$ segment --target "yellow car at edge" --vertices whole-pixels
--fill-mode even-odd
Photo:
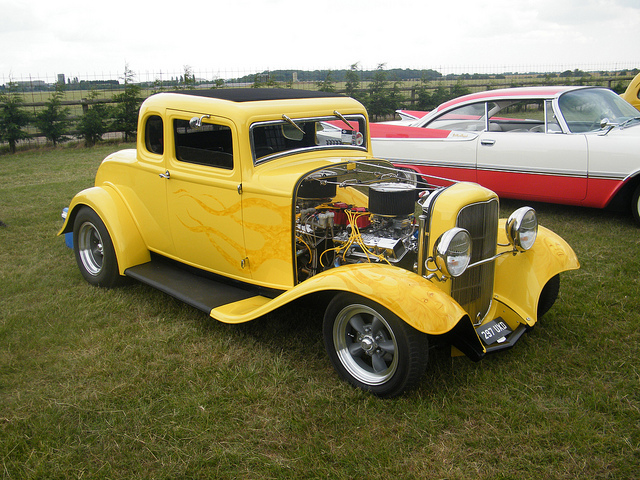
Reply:
[[[623,94],[622,98],[635,107],[640,111],[640,73],[638,73],[632,80]]]

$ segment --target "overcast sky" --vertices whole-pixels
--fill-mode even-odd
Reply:
[[[388,68],[412,68],[456,71],[460,73],[494,73],[500,71],[540,71],[574,69],[592,70],[640,67],[640,0],[458,0],[448,1],[410,0],[353,0],[335,1],[275,0],[226,0],[154,2],[115,0],[100,2],[89,0],[0,0],[0,82],[63,73],[70,77],[98,76],[123,71],[126,63],[133,72],[180,72],[186,64],[196,72],[218,72],[223,78],[270,69],[344,69],[357,62],[367,70],[383,63]]]

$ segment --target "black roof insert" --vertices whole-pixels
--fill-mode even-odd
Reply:
[[[308,90],[292,89],[254,88],[232,88],[228,89],[190,90],[173,91],[168,93],[175,93],[210,98],[214,98],[236,102],[297,99],[339,97],[343,97],[343,95],[334,93]]]

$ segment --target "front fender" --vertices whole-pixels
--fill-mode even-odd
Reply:
[[[272,300],[259,297],[219,307],[211,311],[211,317],[227,323],[238,323],[254,319],[294,300],[310,294],[326,291],[342,291],[354,293],[369,299],[387,308],[408,324],[420,331],[428,334],[439,335],[450,331],[467,313],[448,295],[424,278],[401,268],[380,264],[363,263],[354,265],[348,265],[325,271],[308,279]]]
[[[540,226],[538,230],[538,235],[533,247],[528,251],[520,254],[500,256],[496,261],[496,272],[494,290],[494,299],[515,311],[527,324],[532,325],[537,321],[537,308],[541,291],[550,279],[563,271],[579,269],[579,263],[576,255],[572,248],[559,236],[547,228]],[[506,236],[504,232],[504,219],[500,223],[500,231],[499,244],[507,243]]]
[[[58,235],[73,231],[73,226],[76,214],[84,205],[92,208],[98,215],[106,226],[115,249],[120,274],[124,276],[124,271],[129,267],[150,261],[150,254],[129,211],[120,196],[112,189],[108,187],[92,187],[82,191],[75,195],[70,204],[67,217]]]

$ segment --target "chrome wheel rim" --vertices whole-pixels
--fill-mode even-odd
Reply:
[[[78,231],[78,252],[83,265],[87,272],[94,276],[98,275],[102,269],[104,256],[103,242],[99,232],[93,224],[89,222],[85,222],[80,227]]]
[[[394,375],[398,368],[397,343],[395,336],[391,328],[383,316],[370,307],[363,305],[349,305],[341,310],[336,317],[333,329],[333,340],[337,355],[344,368],[358,381],[364,384],[372,386],[385,383]]]

